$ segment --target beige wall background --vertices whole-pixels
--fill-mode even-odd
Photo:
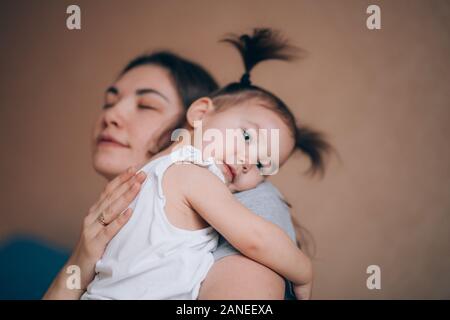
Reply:
[[[222,84],[239,78],[243,69],[235,51],[216,41],[227,32],[244,32],[255,26],[268,26],[280,29],[295,43],[310,52],[306,60],[294,63],[268,62],[256,68],[253,79],[258,84],[274,91],[294,109],[299,121],[312,124],[328,133],[343,160],[331,159],[325,179],[310,179],[302,174],[308,162],[300,156],[293,157],[272,181],[293,205],[293,212],[314,235],[317,245],[317,254],[314,262],[316,274],[314,297],[318,299],[450,298],[450,152],[449,148],[450,128],[450,3],[446,1],[268,1],[172,1],[22,1],[3,1],[0,13],[0,103],[1,179],[0,184],[1,210],[0,237],[4,239],[15,233],[27,233],[63,247],[72,247],[76,242],[82,218],[101,190],[105,182],[91,168],[89,143],[92,123],[100,110],[104,91],[127,61],[146,50],[167,48],[200,62],[210,70]],[[77,31],[66,30],[66,7],[74,2],[82,8],[82,29]],[[366,28],[366,9],[370,3],[381,6],[382,30],[371,31]],[[382,290],[368,290],[366,268],[373,263],[381,267]]]

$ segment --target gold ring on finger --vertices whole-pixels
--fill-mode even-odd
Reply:
[[[107,226],[108,224],[105,220],[104,212],[101,212],[99,216],[97,217],[97,221],[104,226]]]

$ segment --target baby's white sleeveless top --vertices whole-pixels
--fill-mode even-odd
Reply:
[[[141,169],[147,174],[147,178],[142,186],[139,194],[130,206],[133,210],[130,220],[109,243],[103,256],[96,264],[96,274],[95,278],[88,287],[81,299],[196,299],[202,282],[205,278],[208,271],[214,262],[212,252],[217,246],[218,234],[211,226],[201,229],[192,231],[178,228],[169,222],[164,210],[166,200],[162,188],[162,179],[167,168],[176,162],[191,162],[209,169],[225,183],[224,176],[212,158],[202,160],[201,151],[191,146],[184,146],[165,156],[156,159],[150,162]],[[184,177],[179,177],[180,183]]]

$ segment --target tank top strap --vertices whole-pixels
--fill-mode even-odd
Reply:
[[[175,163],[190,163],[198,165],[202,167],[206,168],[220,179],[224,183],[226,182],[225,178],[222,172],[218,167],[214,158],[210,157],[206,159],[203,159],[201,151],[197,148],[191,145],[186,145],[179,148],[167,155],[160,159],[154,170],[155,175],[158,181],[158,190],[161,197],[163,197],[162,188],[161,184],[163,175],[166,170],[170,166]]]

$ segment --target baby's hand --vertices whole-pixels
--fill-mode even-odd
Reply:
[[[312,281],[309,282],[309,283],[302,285],[294,285],[294,292],[296,296],[297,300],[307,300],[311,299],[312,287]]]

